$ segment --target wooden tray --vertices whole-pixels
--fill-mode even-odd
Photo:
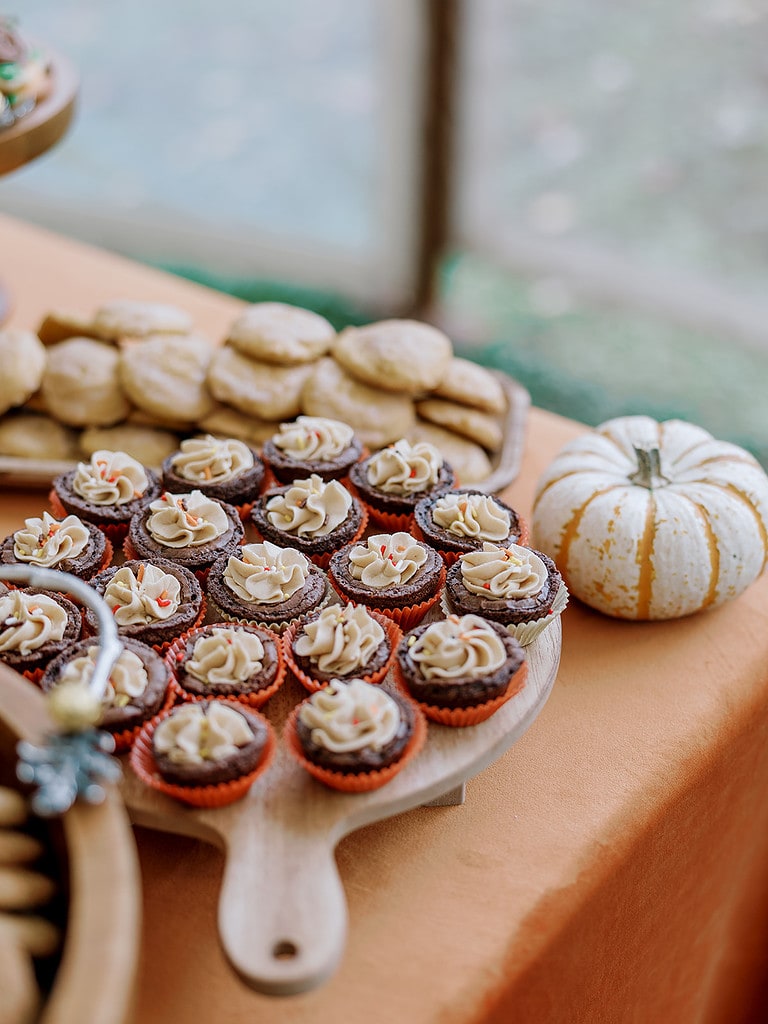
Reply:
[[[490,493],[498,492],[511,483],[518,475],[523,455],[526,425],[530,406],[530,395],[522,385],[501,371],[493,371],[501,382],[508,400],[508,408],[503,421],[503,442],[501,448],[492,459],[492,472],[486,479],[472,486]],[[74,468],[75,462],[24,459],[0,455],[0,488],[34,489],[49,488],[53,477]]]
[[[328,790],[292,761],[281,741],[274,762],[240,802],[215,810],[190,809],[147,787],[127,769],[122,793],[135,824],[203,839],[221,847],[227,854],[217,918],[220,936],[228,960],[247,983],[263,993],[285,996],[317,987],[333,973],[344,952],[347,922],[346,900],[334,859],[335,846],[345,835],[361,827],[430,802],[461,803],[463,784],[506,751],[529,727],[545,703],[557,674],[561,645],[561,626],[558,618],[527,649],[529,669],[525,687],[487,721],[471,728],[454,729],[429,723],[428,739],[420,755],[388,784],[372,793],[354,795]],[[291,678],[265,707],[278,735],[289,712],[307,693]]]

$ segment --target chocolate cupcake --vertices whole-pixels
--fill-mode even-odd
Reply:
[[[176,674],[176,681],[185,699],[198,700],[216,697],[227,697],[259,707],[275,692],[284,679],[284,671],[279,638],[269,630],[253,625],[233,625],[225,622],[201,626],[183,635],[172,645],[167,657]]]
[[[244,545],[234,554],[221,556],[212,566],[207,579],[207,593],[212,606],[212,613],[231,621],[260,624],[279,633],[292,623],[301,621],[326,604],[332,591],[324,573],[300,552],[291,548],[283,548],[266,541],[262,543]]]
[[[62,517],[70,513],[105,530],[115,539],[121,539],[125,534],[131,519],[147,502],[159,496],[161,489],[158,475],[122,451],[99,450],[93,453],[89,463],[80,462],[76,468],[54,478],[50,499],[54,512]]]
[[[44,668],[62,651],[80,638],[82,626],[81,612],[73,602],[61,594],[35,588],[9,589],[3,588],[4,592],[0,593],[0,660],[16,671],[35,681],[39,679]]]
[[[149,503],[132,518],[124,547],[127,557],[154,559],[158,557],[172,561],[194,572],[205,573],[220,555],[237,550],[244,536],[244,529],[237,510],[234,506],[207,496],[199,490],[181,494],[165,492],[156,500]]]
[[[346,791],[365,791],[374,789],[389,781],[403,766],[407,758],[416,753],[424,739],[424,721],[417,709],[403,695],[355,678],[347,681],[332,679],[327,687],[315,693],[296,708],[288,721],[285,734],[289,750],[310,773],[329,786]]]
[[[435,446],[422,442],[411,445],[407,440],[401,439],[353,466],[350,471],[350,481],[365,504],[371,518],[391,531],[409,529],[416,504],[425,497],[454,487],[455,477],[452,469]]]
[[[428,545],[403,532],[369,536],[366,541],[347,546],[333,556],[330,563],[329,574],[332,584],[343,598],[375,609],[391,618],[404,629],[412,628],[439,598],[445,576],[445,570],[440,556]]]
[[[290,485],[269,490],[255,504],[251,515],[254,525],[264,539],[280,546],[295,548],[321,567],[326,567],[333,552],[362,536],[367,522],[367,515],[361,502],[356,498],[336,479],[325,483],[317,474],[304,479],[296,479]]]
[[[352,427],[340,421],[320,417],[298,416],[295,421],[280,424],[279,432],[263,443],[261,455],[277,481],[284,484],[313,475],[319,476],[323,481],[344,478],[363,455],[362,443],[354,434]]]
[[[215,700],[182,704],[172,709],[155,724],[151,739],[151,747],[157,771],[165,781],[175,786],[190,787],[217,786],[247,775],[256,769],[262,757],[269,735],[263,719],[239,706],[223,701]]]
[[[448,613],[478,615],[502,624],[524,644],[531,642],[566,606],[568,594],[561,575],[554,562],[542,552],[518,545],[504,547],[486,543],[481,549],[462,555],[448,571],[444,595],[444,607]]]
[[[445,619],[419,626],[403,637],[396,652],[398,681],[421,706],[428,716],[449,725],[470,725],[484,720],[516,692],[523,680],[517,676],[526,659],[522,647],[501,625],[473,615],[452,615]],[[469,712],[463,715],[449,714],[459,709]]]
[[[108,685],[102,700],[102,718],[99,726],[115,735],[118,753],[128,749],[136,730],[147,720],[159,712],[167,699],[171,673],[163,658],[151,647],[134,639],[122,637],[123,650],[111,669]],[[55,687],[84,682],[88,684],[92,677],[100,649],[92,637],[70,645],[49,664],[41,681],[42,690],[49,692]]]
[[[88,580],[110,564],[113,552],[111,543],[97,527],[81,520],[76,515],[67,515],[61,520],[54,519],[49,513],[44,511],[41,518],[26,518],[24,527],[5,538],[0,546],[0,564],[37,566],[67,573]]]
[[[527,531],[525,525],[517,512],[499,498],[479,490],[461,489],[444,492],[424,498],[417,503],[414,512],[414,522],[417,533],[425,542],[439,551],[448,566],[452,564],[462,553],[478,549],[486,542],[507,546],[511,544],[524,542]]]
[[[362,677],[370,683],[380,682],[387,673],[401,634],[392,622],[360,605],[342,605],[330,605],[301,624],[291,627],[284,636],[284,650],[288,665],[305,688],[312,691],[327,684],[332,678]]]
[[[162,482],[165,490],[173,492],[184,492],[195,489],[212,498],[237,507],[243,516],[244,510],[248,510],[258,494],[264,478],[264,465],[257,453],[242,441],[230,438],[221,440],[207,434],[201,437],[189,438],[182,441],[179,450],[166,458],[162,465]]]
[[[122,566],[110,568],[93,578],[89,583],[106,602],[112,611],[121,638],[136,639],[152,646],[167,646],[175,637],[197,625],[204,615],[205,605],[200,583],[194,573],[166,559],[140,560],[127,560]],[[99,627],[93,610],[87,609],[85,615],[87,627],[94,635]]]

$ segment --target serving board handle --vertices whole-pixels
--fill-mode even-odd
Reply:
[[[288,995],[307,991],[323,983],[335,970],[345,949],[347,926],[346,899],[334,858],[335,838],[318,832],[286,827],[287,823],[253,816],[242,816],[227,841],[228,851],[219,904],[219,930],[225,953],[237,972],[257,990],[270,995]]]

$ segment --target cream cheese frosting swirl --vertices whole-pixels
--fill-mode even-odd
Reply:
[[[149,683],[149,676],[141,659],[133,651],[123,650],[112,668],[106,689],[102,698],[102,704],[106,706],[124,707],[143,695]],[[58,685],[81,683],[89,684],[95,668],[100,649],[96,644],[88,647],[86,654],[71,660],[66,666],[61,674]]]
[[[59,522],[44,511],[42,518],[30,518],[25,520],[25,527],[14,534],[14,555],[18,560],[43,567],[53,567],[65,559],[75,558],[83,552],[89,543],[90,535],[88,529],[77,516],[70,515]]]
[[[369,537],[365,545],[359,544],[352,548],[349,557],[349,569],[352,576],[367,586],[377,589],[383,589],[408,582],[427,561],[427,552],[411,535],[404,532],[397,532],[393,534],[380,534]]]
[[[51,598],[40,594],[26,594],[17,590],[12,590],[0,597],[0,652],[14,652],[26,656],[41,648],[45,643],[63,640],[69,617],[64,608]]]
[[[199,637],[194,644],[192,656],[185,664],[186,671],[197,679],[206,684],[232,685],[244,682],[262,670],[265,651],[262,640],[255,634],[242,628],[218,628],[206,635]]]
[[[303,634],[295,641],[294,648],[297,655],[311,659],[321,672],[347,675],[367,664],[385,638],[385,631],[377,621],[370,616],[364,606],[348,604],[344,606],[335,605],[324,609],[317,618],[305,624]]]
[[[285,601],[303,588],[310,573],[310,562],[304,555],[294,549],[281,548],[267,541],[241,546],[238,555],[231,555],[223,574],[224,584],[241,600],[252,603],[273,604]]]
[[[500,541],[508,538],[511,527],[510,514],[496,502],[491,495],[455,492],[442,496],[435,501],[432,512],[433,521],[440,527],[455,535],[485,541]]]
[[[429,443],[423,442],[412,445],[404,438],[372,455],[366,465],[366,476],[370,485],[385,493],[407,495],[428,490],[437,484],[443,460],[439,450]]]
[[[298,718],[311,732],[311,739],[319,746],[336,753],[356,752],[366,748],[381,750],[396,737],[400,723],[400,711],[398,705],[382,687],[369,684],[357,677],[346,682],[334,679],[301,705]]]
[[[121,566],[105,587],[104,598],[112,610],[118,626],[125,626],[152,623],[170,618],[179,607],[181,586],[176,577],[149,563],[143,563],[135,574],[130,566]]]
[[[506,548],[484,542],[482,549],[464,554],[460,557],[462,581],[468,591],[479,596],[501,599],[515,599],[534,596],[540,593],[546,582],[548,573],[544,562],[530,549],[517,545]]]
[[[253,740],[253,734],[245,718],[239,712],[217,701],[212,701],[205,710],[197,703],[185,704],[159,723],[155,730],[153,740],[155,748],[158,752],[167,756],[172,763],[183,765],[199,765],[205,762],[226,760]]]
[[[149,505],[150,514],[146,524],[150,535],[160,544],[174,548],[202,546],[216,540],[226,532],[230,524],[226,513],[219,503],[209,498],[197,489],[187,493],[179,495],[166,492],[158,499]]]
[[[119,506],[142,496],[147,489],[149,483],[147,475],[142,465],[123,451],[96,450],[92,455],[89,463],[79,463],[72,482],[72,490],[81,497],[95,505],[112,506]]]
[[[303,537],[322,537],[330,533],[346,520],[352,504],[352,497],[345,487],[335,479],[325,483],[319,475],[313,474],[307,479],[294,481],[284,492],[269,499],[266,505],[267,519],[276,529]]]
[[[283,452],[286,457],[296,461],[327,461],[337,457],[351,445],[354,435],[352,427],[340,421],[321,417],[300,416],[294,421],[281,424],[278,433],[272,437],[272,443]]]
[[[230,480],[254,466],[253,454],[245,443],[236,439],[218,439],[209,434],[200,437],[184,439],[180,445],[180,452],[172,458],[171,465],[174,472],[184,479],[201,484],[216,484]]]
[[[461,617],[453,615],[444,620],[431,624],[415,641],[409,649],[410,656],[418,665],[422,674],[426,679],[439,678],[480,678],[496,671],[506,662],[507,654],[501,638],[481,617],[469,614]]]

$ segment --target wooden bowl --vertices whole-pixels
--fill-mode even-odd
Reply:
[[[33,1018],[39,1024],[64,1024],[97,1021],[101,1024],[128,1024],[138,960],[140,925],[140,875],[132,831],[119,791],[112,785],[102,805],[77,804],[42,833],[66,897],[63,901],[66,918],[63,944],[50,989],[43,993],[40,1015]],[[20,738],[38,744],[51,727],[42,693],[31,683],[0,662],[0,772],[4,786],[14,787],[13,770],[16,760],[16,745]]]

